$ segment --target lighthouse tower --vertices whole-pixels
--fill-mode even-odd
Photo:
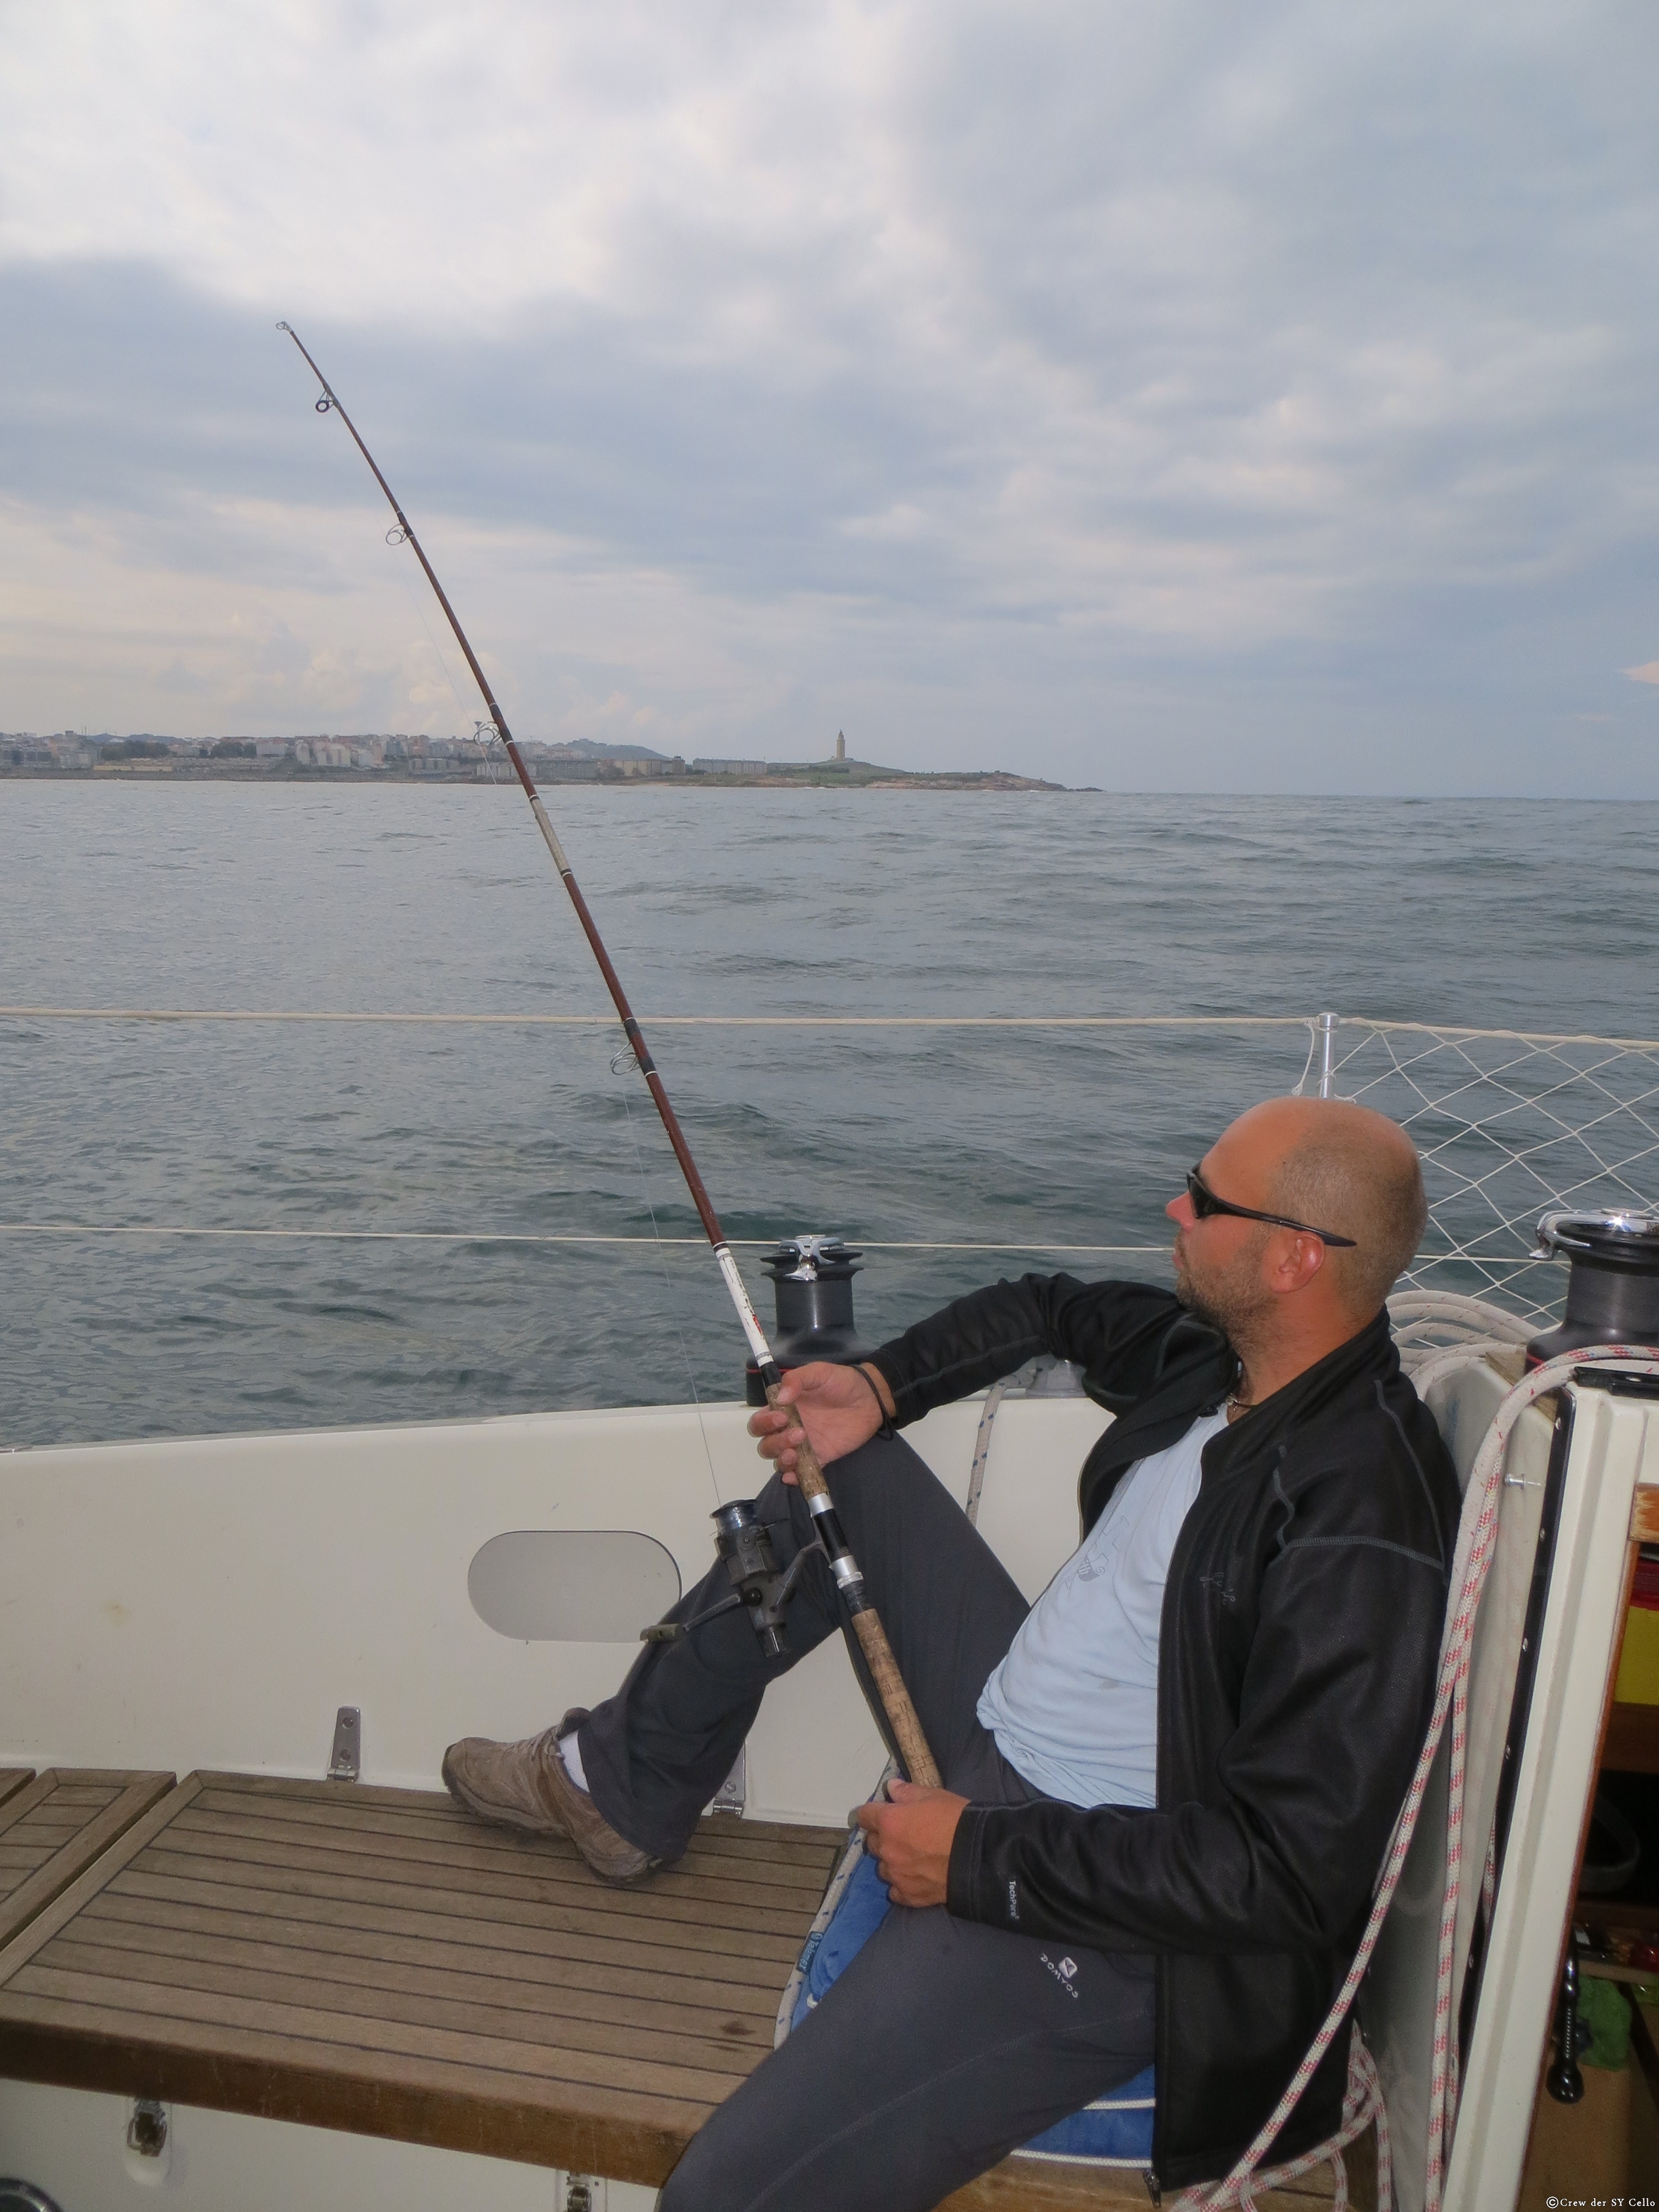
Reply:
[[[844,762],[847,757],[845,734],[838,732],[836,746],[835,757],[838,762]]]

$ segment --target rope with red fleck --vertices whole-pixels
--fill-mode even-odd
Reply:
[[[1253,2212],[1255,2188],[1278,2185],[1328,2160],[1339,2172],[1338,2206],[1347,2202],[1341,2150],[1375,2117],[1378,2131],[1379,2212],[1390,2212],[1392,2196],[1386,2112],[1373,2059],[1355,2026],[1349,2075],[1343,2126],[1328,2142],[1281,2166],[1258,2171],[1259,2161],[1296,2106],[1355,2001],[1400,1881],[1449,1714],[1453,1723],[1449,1753],[1446,1875],[1437,1942],[1424,2212],[1439,2212],[1456,2106],[1456,2057],[1452,2026],[1452,1976],[1462,1856],[1462,1820],[1468,1677],[1475,1620],[1497,1540],[1504,1463],[1510,1432],[1526,1407],[1571,1380],[1576,1370],[1587,1365],[1650,1374],[1659,1372],[1659,1352],[1639,1346],[1614,1344],[1579,1349],[1537,1367],[1510,1391],[1498,1408],[1471,1470],[1453,1563],[1453,1601],[1443,1635],[1436,1696],[1426,1738],[1390,1843],[1364,1936],[1329,2014],[1272,2114],[1224,2180],[1210,2189],[1188,2190],[1177,2199],[1174,2212]]]

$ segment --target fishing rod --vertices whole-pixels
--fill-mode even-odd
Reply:
[[[459,643],[599,968],[639,1071],[643,1074],[753,1356],[769,1404],[776,1406],[782,1377],[671,1101],[583,893],[487,678],[412,526],[337,395],[292,326],[283,320],[276,326],[290,337],[321,387],[316,412],[337,412],[397,518],[386,541],[411,547]],[[941,1778],[888,1638],[836,1515],[825,1476],[803,1425],[795,1462],[797,1480],[892,1731],[896,1745],[911,1781],[937,1788]],[[720,1553],[769,1654],[787,1650],[781,1607],[795,1576],[778,1577],[763,1524],[747,1520],[741,1532],[727,1525],[735,1506],[717,1512]]]

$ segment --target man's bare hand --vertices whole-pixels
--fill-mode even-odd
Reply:
[[[896,1780],[889,1784],[890,1803],[872,1802],[858,1808],[855,1818],[866,1834],[866,1847],[877,1858],[880,1874],[898,1904],[918,1908],[941,1905],[946,1901],[949,1859],[956,1827],[969,1800],[949,1791]]]
[[[779,1406],[762,1408],[750,1416],[749,1432],[758,1439],[759,1455],[777,1465],[786,1482],[793,1482],[803,1427],[822,1463],[840,1458],[869,1440],[881,1426],[885,1400],[879,1405],[868,1375],[836,1364],[812,1363],[786,1372],[781,1384]]]

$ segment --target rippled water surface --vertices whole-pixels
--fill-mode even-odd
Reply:
[[[0,1235],[0,1443],[426,1418],[734,1391],[743,1350],[707,1254],[691,1244],[493,1243],[502,1237],[690,1237],[696,1228],[638,1075],[616,1073],[609,1030],[69,1022],[0,1017],[0,1221],[70,1228]],[[1658,808],[1543,804],[578,789],[553,794],[568,850],[641,1018],[690,1013],[1352,1015],[1652,1036]],[[151,787],[0,782],[0,999],[8,1006],[599,1013],[609,1004],[526,808],[509,788]],[[1162,1202],[1232,1111],[1298,1079],[1309,1044],[1301,1029],[1089,1030],[665,1029],[653,1042],[707,1179],[734,1239],[826,1227],[871,1243],[996,1245],[983,1252],[873,1250],[858,1286],[860,1319],[873,1336],[1006,1268],[1164,1273]],[[301,1231],[279,1239],[89,1234],[143,1227]],[[466,1242],[351,1241],[318,1231],[441,1231]]]

